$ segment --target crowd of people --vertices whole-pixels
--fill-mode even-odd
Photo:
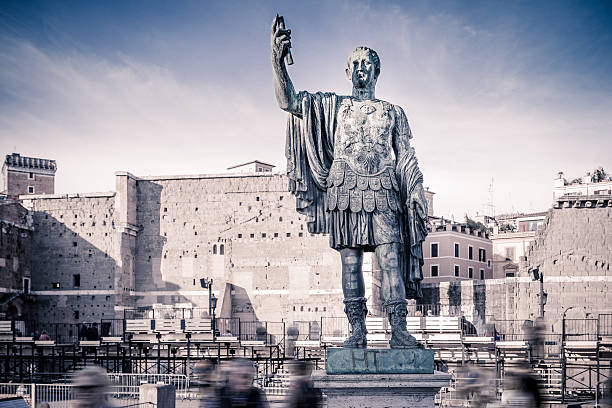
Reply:
[[[218,365],[207,360],[200,362],[195,366],[191,382],[197,387],[201,408],[230,408],[234,407],[249,408],[267,408],[269,404],[264,392],[255,386],[256,370],[252,361],[244,358],[236,358]],[[108,388],[110,384],[106,373],[102,368],[94,366],[83,369],[74,376],[74,386],[76,401],[76,408],[106,408],[110,406],[107,397]],[[307,362],[300,361],[290,363],[291,383],[284,407],[290,408],[316,408],[322,406],[322,393],[314,387],[311,378],[311,369]]]

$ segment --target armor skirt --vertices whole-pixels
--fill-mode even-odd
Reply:
[[[335,249],[352,248],[360,248],[367,252],[373,252],[376,246],[389,243],[403,243],[402,223],[400,221],[400,213],[396,211],[381,211],[377,209],[371,212],[367,212],[364,210],[357,212],[337,210],[338,209],[329,211],[330,231],[330,246]]]

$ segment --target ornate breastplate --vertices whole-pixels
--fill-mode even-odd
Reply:
[[[394,120],[394,113],[390,103],[382,101],[356,101],[351,98],[344,98],[339,107],[335,137],[334,156],[335,160],[344,160],[352,170],[361,175],[373,175],[379,173],[386,167],[395,165],[395,156],[393,148],[391,131]]]
[[[372,212],[377,209],[381,211],[401,211],[398,195],[399,188],[395,174],[395,155],[392,142],[392,129],[395,118],[393,109],[389,103],[381,101],[356,102],[347,97],[340,104],[335,135],[334,158],[327,181],[327,193],[328,209]]]

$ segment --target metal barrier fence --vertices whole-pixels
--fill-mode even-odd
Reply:
[[[462,314],[461,305],[439,304],[417,304],[413,306],[408,305],[408,315],[411,316],[458,316]]]
[[[109,398],[131,401],[137,401],[139,397],[139,388],[142,383],[159,383],[170,384],[175,385],[177,398],[186,399],[190,397],[189,390],[189,378],[183,375],[163,374],[118,374],[108,373],[108,377],[111,383],[110,391],[108,393]],[[30,404],[31,408],[36,408],[37,404],[44,402],[51,404],[55,408],[68,408],[74,398],[74,385],[65,383],[45,384],[15,383],[0,383],[0,395],[15,395],[24,397]],[[127,404],[130,406],[135,404]]]
[[[606,314],[599,314],[598,319],[598,332],[600,336],[612,336],[612,314]]]
[[[350,333],[350,326],[347,317],[321,317],[321,333],[323,337],[347,337]]]
[[[291,326],[298,329],[298,336],[297,340],[301,341],[304,340],[310,340],[317,341],[320,339],[322,331],[321,328],[321,323],[318,321],[294,321]]]
[[[125,320],[121,319],[102,319],[100,325],[100,337],[123,337],[124,333],[125,324]]]
[[[565,328],[565,341],[596,341],[597,339],[598,319],[566,319],[564,320]]]
[[[177,397],[186,398],[190,385],[188,376],[180,374],[127,374],[107,373],[108,377],[113,387],[113,395],[117,398],[138,398],[140,385],[146,383],[158,383],[171,384],[175,386]]]

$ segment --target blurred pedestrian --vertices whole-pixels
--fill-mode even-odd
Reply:
[[[206,401],[215,396],[216,386],[217,386],[216,373],[216,367],[208,360],[203,360],[196,363],[193,372],[193,383],[197,386],[199,399],[203,400],[205,405]]]
[[[108,403],[107,394],[109,390],[110,382],[104,369],[97,366],[90,366],[76,373],[74,378],[75,408],[109,408],[112,406]]]
[[[292,385],[289,394],[289,399],[287,405],[288,408],[316,408],[322,406],[322,395],[320,390],[316,389],[311,378],[311,373],[312,369],[310,364],[304,361],[298,361],[291,363]]]
[[[43,341],[50,341],[51,339],[50,337],[45,330],[43,330],[40,335],[38,339],[38,340]]]
[[[257,388],[253,386],[253,382],[255,375],[255,370],[253,364],[250,360],[242,358],[237,358],[229,362],[229,366],[227,370],[227,381],[215,391],[214,397],[209,399],[205,404],[205,408],[231,408],[236,407],[259,408],[267,408],[268,404],[264,394]]]

